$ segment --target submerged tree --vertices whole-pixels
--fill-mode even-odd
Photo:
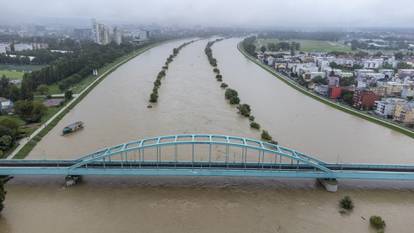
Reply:
[[[237,107],[239,111],[240,114],[246,117],[249,117],[251,112],[251,109],[249,105],[247,104],[242,104]]]
[[[339,204],[341,208],[345,210],[350,211],[354,208],[354,205],[352,200],[349,196],[345,196],[344,198],[340,200]]]
[[[260,124],[257,123],[253,121],[253,122],[250,123],[250,127],[256,129],[260,129]]]
[[[268,141],[272,141],[272,136],[267,132],[269,131],[263,130],[261,136],[262,139]]]
[[[1,212],[4,208],[4,203],[7,192],[5,189],[4,185],[11,179],[11,177],[5,176],[0,176],[0,214]]]

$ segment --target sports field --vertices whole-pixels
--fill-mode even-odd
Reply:
[[[3,75],[10,79],[22,79],[22,78],[24,74],[24,72],[23,71],[9,70],[0,70],[0,77],[3,77]]]

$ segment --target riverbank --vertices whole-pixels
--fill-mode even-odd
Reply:
[[[396,124],[383,120],[351,108],[334,102],[330,100],[317,95],[306,89],[295,82],[285,77],[269,67],[263,64],[255,58],[253,57],[244,50],[241,45],[240,41],[237,46],[238,50],[247,58],[251,61],[255,63],[268,72],[290,86],[304,94],[313,98],[325,104],[347,113],[351,114],[372,122],[389,128],[406,135],[414,139],[414,131],[408,129]]]
[[[19,145],[8,157],[8,159],[24,159],[36,145],[69,111],[78,103],[96,86],[109,74],[125,63],[137,56],[154,47],[160,45],[160,42],[151,44],[143,48],[137,50],[128,55],[124,56],[121,61],[117,61],[106,66],[101,69],[105,71],[81,91],[78,96],[75,97],[41,126],[36,130],[27,138],[22,139]]]

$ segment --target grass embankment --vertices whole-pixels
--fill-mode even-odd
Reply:
[[[295,82],[280,74],[271,68],[263,64],[258,60],[246,52],[242,47],[241,42],[237,46],[239,51],[247,58],[261,67],[276,77],[290,86],[306,95],[307,95],[325,104],[342,111],[367,120],[394,130],[401,133],[406,135],[414,139],[414,131],[411,130],[399,125],[367,114],[347,106],[342,105],[325,98],[314,93],[301,86]]]
[[[91,85],[91,84],[95,79],[88,84],[90,85],[86,87],[74,101],[69,103],[64,110],[60,113],[44,128],[35,136],[24,146],[17,153],[12,159],[22,159],[26,157],[36,145],[53,127],[57,125],[58,122],[86,96],[96,86],[108,75],[125,63],[142,53],[160,44],[161,43],[154,43],[122,57],[100,69],[100,73],[107,72]],[[47,119],[50,119],[53,115]]]
[[[292,40],[283,40],[283,41],[287,42],[296,42],[300,43],[300,51],[309,52],[352,52],[351,48],[342,43],[338,42],[331,41],[311,40],[304,40],[294,39]],[[259,48],[264,45],[267,46],[268,43],[275,43],[282,42],[282,41],[282,40],[267,38],[265,39],[257,39],[256,42],[256,46]]]

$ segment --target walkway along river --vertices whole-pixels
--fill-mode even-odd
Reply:
[[[62,188],[63,178],[21,178],[17,177],[7,185],[8,193],[5,209],[0,220],[0,232],[24,233],[29,232],[178,232],[370,232],[367,221],[372,214],[380,215],[387,221],[387,232],[412,232],[414,212],[413,183],[386,183],[387,191],[380,188],[384,183],[342,182],[339,192],[334,194],[316,188],[313,181],[292,181],[268,179],[202,178],[179,178],[87,177],[82,184],[69,188]],[[147,105],[154,78],[173,48],[185,41],[176,41],[164,44],[152,49],[133,59],[109,75],[50,131],[34,149],[28,158],[40,159],[76,158],[80,155],[108,146],[135,139],[159,135],[182,133],[214,133],[259,138],[259,132],[250,129],[247,119],[240,116],[224,99],[224,92],[218,85],[204,52],[207,41],[202,40],[185,47],[170,66],[160,92],[161,97],[155,108],[147,109]],[[238,91],[241,99],[250,104],[258,121],[282,144],[308,153],[327,161],[392,163],[413,162],[414,143],[411,138],[328,107],[292,89],[244,57],[236,49],[239,39],[229,39],[216,43],[212,48],[226,82]],[[341,216],[338,212],[337,201],[345,195],[350,195],[355,203],[355,210],[348,216]],[[60,137],[60,130],[66,125],[77,120],[85,121],[85,129],[67,137]]]

